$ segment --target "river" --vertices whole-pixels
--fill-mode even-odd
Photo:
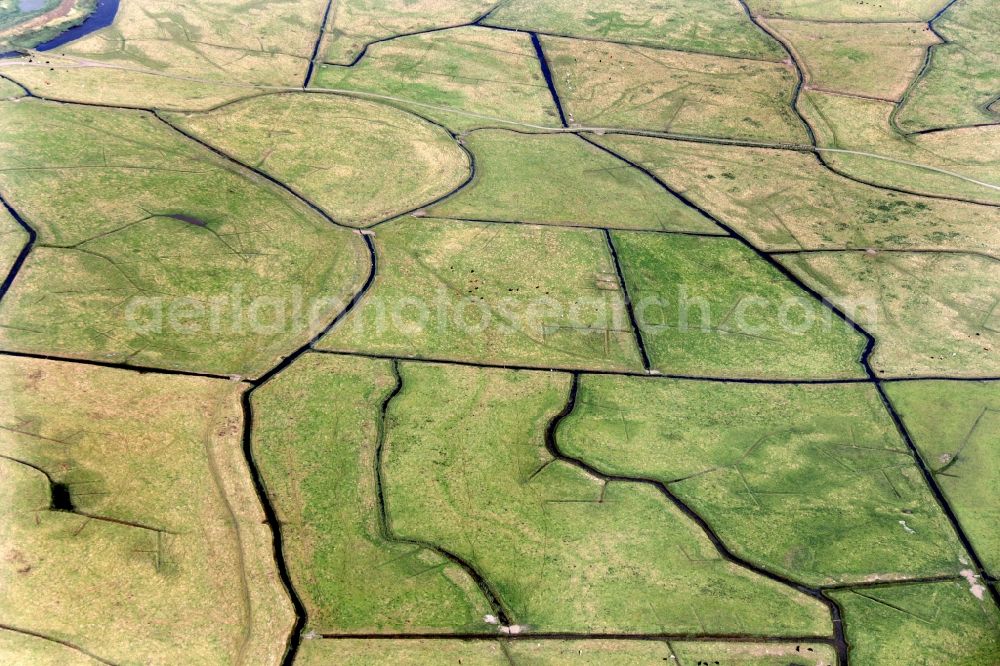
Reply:
[[[56,36],[33,47],[35,50],[42,51],[52,50],[67,43],[78,39],[112,24],[118,11],[120,0],[97,0],[94,10],[80,23],[68,28]],[[0,58],[20,56],[20,51],[11,51],[4,53],[0,53]]]

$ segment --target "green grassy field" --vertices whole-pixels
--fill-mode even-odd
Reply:
[[[994,605],[976,599],[969,591],[967,583],[959,582],[835,592],[834,596],[845,608],[845,625],[848,639],[853,647],[853,663],[862,666],[879,666],[883,664],[902,663],[924,666],[943,664],[958,666],[977,666],[994,662],[1000,651],[1000,618]]]
[[[701,0],[694,2],[626,5],[605,0],[513,0],[502,4],[487,19],[488,24],[535,30],[598,40],[608,40],[675,50],[690,51],[767,60],[780,60],[783,55],[776,45],[751,23],[736,3],[717,3]]]
[[[15,220],[6,209],[0,206],[0,274],[4,279],[28,240],[28,234]]]
[[[411,639],[370,641],[353,639],[349,640],[315,640],[306,642],[296,663],[305,666],[330,666],[334,664],[346,666],[379,666],[388,663],[410,666],[419,666],[435,663],[461,664],[465,666],[502,666],[509,663],[499,643],[482,641],[440,640],[419,640]]]
[[[554,224],[586,225],[607,227],[724,233],[719,227],[668,193],[653,180],[620,160],[574,136],[530,135],[500,130],[482,130],[468,134],[464,141],[476,157],[476,176],[466,188],[429,209],[429,213],[436,216]]]
[[[384,468],[387,504],[394,528],[400,535],[439,544],[467,560],[492,582],[512,621],[529,629],[560,631],[793,633],[829,632],[829,616],[818,602],[722,560],[703,533],[653,488],[626,482],[603,482],[564,462],[552,460],[543,445],[543,431],[568,399],[569,377],[563,374],[488,370],[418,364],[402,364],[403,390],[389,406]]]
[[[834,303],[853,313],[855,320],[876,336],[878,343],[871,359],[875,372],[886,376],[945,375],[974,377],[996,375],[1000,368],[996,350],[1000,340],[997,324],[997,290],[1000,285],[995,260],[973,255],[851,252],[847,253],[823,253],[781,256],[779,260],[808,284],[822,293]]]
[[[255,89],[240,84],[224,85],[209,81],[203,82],[180,75],[165,74],[136,62],[123,62],[104,65],[86,65],[89,56],[49,56],[49,65],[43,61],[0,61],[0,73],[15,79],[37,94],[57,99],[85,103],[135,105],[174,110],[204,110],[240,98]]]
[[[839,377],[859,376],[862,338],[782,275],[735,240],[697,238],[628,232],[613,232],[625,278],[654,368],[665,373],[764,378]]]
[[[1000,385],[992,382],[964,383],[936,381],[888,383],[887,390],[908,427],[918,448],[935,474],[935,478],[958,514],[985,566],[995,575],[1000,569],[1000,537],[994,528],[1000,518],[1000,507],[995,499],[1000,491],[1000,467],[991,446],[1000,434]]]
[[[261,664],[278,657],[292,616],[274,572],[268,529],[264,526],[239,448],[239,384],[183,377],[140,376],[115,370],[44,361],[4,358],[0,363],[0,475],[3,479],[0,521],[4,553],[0,623],[66,640],[114,663],[133,661],[155,664],[224,662],[244,654]],[[54,484],[62,484],[74,511],[52,510]]]
[[[986,0],[574,0],[210,0],[121,0],[110,25],[50,49],[0,57],[0,197],[0,364],[0,664],[372,665],[983,666],[999,663],[1000,415],[1000,158],[996,8]],[[96,0],[0,0],[0,48],[57,35]]]
[[[697,664],[700,660],[703,664],[730,663],[751,666],[824,666],[835,661],[833,649],[824,645],[804,643],[741,644],[727,643],[676,642],[671,640],[671,649],[678,661]]]
[[[326,47],[326,60],[331,63],[348,64],[361,53],[366,44],[377,39],[384,39],[407,33],[469,22],[490,10],[494,5],[488,0],[462,1],[458,0],[348,0],[333,4],[327,30]]]
[[[319,342],[326,349],[524,365],[641,370],[638,349],[624,309],[624,300],[604,237],[600,231],[521,225],[496,225],[411,218],[378,227],[375,238],[381,268],[365,303]],[[505,262],[488,261],[489,257],[505,257]]]
[[[941,7],[941,0],[883,0],[877,3],[858,0],[749,0],[748,4],[755,14],[821,21],[845,21],[849,20],[861,22],[929,20]]]
[[[0,190],[39,232],[39,242],[0,309],[0,344],[13,349],[229,374],[254,375],[269,367],[288,349],[303,344],[332,318],[369,272],[360,237],[336,228],[287,194],[233,168],[146,114],[50,104],[33,100],[6,104],[0,111]]]
[[[908,195],[873,188],[841,177],[822,167],[813,156],[793,152],[691,143],[618,135],[599,136],[599,142],[650,169],[702,207],[711,211],[759,247],[768,250],[871,248],[900,249],[908,248],[969,250],[1000,255],[1000,240],[994,230],[1000,219],[996,208]]]
[[[321,632],[477,631],[491,629],[482,619],[491,610],[473,582],[462,571],[432,551],[409,544],[387,540],[380,531],[375,475],[381,405],[395,384],[389,361],[310,355],[255,395],[255,454],[284,526],[284,533],[294,581],[304,598],[309,614],[309,630]]]
[[[371,102],[335,96],[296,93],[256,97],[204,114],[171,115],[171,120],[242,161],[273,176],[313,201],[339,222],[360,227],[401,213],[450,192],[466,179],[470,167],[467,156],[445,131],[407,113]]]
[[[332,65],[323,66],[317,72],[316,85],[320,87],[360,91],[398,98],[394,103],[435,119],[456,131],[496,123],[496,119],[546,126],[558,126],[559,120],[528,35],[475,27],[466,27],[400,38],[371,46],[358,64],[350,68]],[[446,112],[443,108],[459,110],[467,115]]]
[[[995,34],[985,27],[995,28],[997,22],[996,7],[987,0],[961,0],[935,23],[935,28],[950,42],[935,47],[927,74],[915,83],[898,114],[899,125],[906,131],[980,123],[1000,122],[1000,109],[996,108],[997,90],[996,82],[1000,72],[1000,60],[995,47]]]
[[[743,385],[702,382],[595,376],[582,379],[576,410],[558,431],[564,450],[610,473],[663,480],[713,526],[738,554],[785,575],[814,584],[952,574],[958,575],[961,549],[872,388],[864,385],[807,386]]]

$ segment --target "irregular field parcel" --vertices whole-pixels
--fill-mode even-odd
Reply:
[[[150,376],[65,363],[6,358],[0,364],[0,475],[3,479],[0,518],[5,565],[0,571],[5,596],[0,605],[0,623],[67,640],[117,664],[133,660],[161,664],[184,662],[220,663],[240,654],[252,654],[263,660],[278,658],[291,615],[271,559],[270,539],[239,451],[239,384],[188,377]]]
[[[287,350],[303,343],[337,312],[368,271],[362,242],[354,233],[336,228],[288,194],[227,163],[147,114],[30,101],[0,103],[0,190],[38,231],[39,241],[0,309],[0,343],[18,350],[248,376],[262,372]]]
[[[526,365],[641,370],[637,346],[625,310],[621,288],[604,236],[598,231],[523,225],[501,225],[408,218],[378,227],[375,236],[381,269],[363,305],[320,342],[322,348],[357,352]],[[505,256],[509,260],[499,263],[490,257]]]
[[[0,532],[0,661],[6,663],[403,664],[777,666],[981,666],[1000,662],[998,399],[1000,212],[994,7],[989,0],[665,0],[624,3],[607,0],[203,0],[99,0],[117,11],[112,25],[54,49],[0,59]],[[0,26],[14,13],[30,16],[94,0],[0,0]]]

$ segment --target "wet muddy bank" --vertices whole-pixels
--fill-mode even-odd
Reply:
[[[32,47],[33,50],[42,51],[51,50],[81,38],[101,29],[109,26],[113,23],[118,11],[120,0],[97,0],[94,9],[79,22],[67,28],[56,35]],[[0,58],[16,57],[23,54],[21,50],[12,50],[1,54]]]

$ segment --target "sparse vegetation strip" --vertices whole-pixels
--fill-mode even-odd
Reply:
[[[676,640],[680,641],[701,642],[762,643],[790,643],[807,642],[829,644],[834,644],[836,639],[829,636],[814,636],[810,635],[796,636],[750,635],[695,633],[608,633],[538,632],[531,630],[515,634],[477,633],[460,632],[446,633],[321,633],[318,638],[334,640],[362,639],[367,640],[460,640],[483,641],[514,641],[518,640],[535,641],[595,640],[654,641]]]
[[[729,234],[723,232],[715,233],[661,229],[649,229],[611,226],[603,226],[580,224],[552,224],[541,222],[533,222],[514,220],[504,220],[446,216],[428,215],[422,215],[424,219],[442,220],[458,222],[513,225],[538,226],[556,226],[568,228],[585,229],[601,231],[623,231],[643,233],[652,233],[709,238],[730,238]]]
[[[477,362],[452,359],[420,356],[381,354],[357,351],[312,348],[309,352],[316,353],[386,360],[390,360],[493,369],[529,371],[543,371],[576,373],[582,375],[604,375],[686,380],[725,383],[748,384],[848,384],[869,383],[867,378],[832,378],[828,379],[800,378],[777,379],[765,378],[692,375],[642,371],[611,370],[592,368],[573,368]],[[979,379],[955,378],[965,381],[982,381]]]
[[[768,252],[773,255],[843,253],[867,253],[871,252],[901,254],[948,254],[977,256],[994,261],[1000,261],[1000,258],[990,253],[971,250],[963,250],[944,248],[883,248],[810,248],[774,250]]]

